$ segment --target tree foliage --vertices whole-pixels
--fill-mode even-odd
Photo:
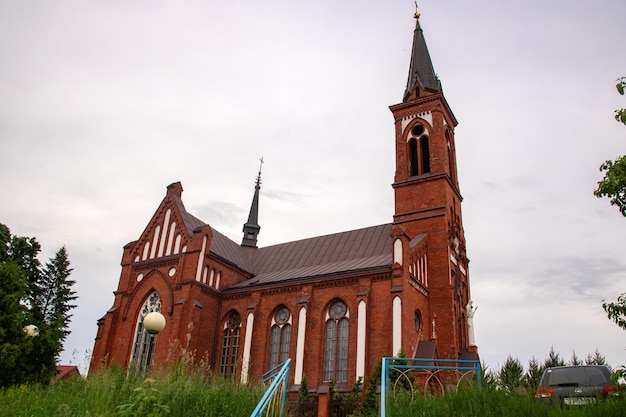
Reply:
[[[600,353],[597,348],[596,349],[593,354],[588,354],[586,358],[585,359],[585,364],[588,365],[607,365],[605,356]]]
[[[555,351],[553,346],[552,346],[549,351],[548,358],[544,361],[543,366],[544,369],[549,367],[564,366],[566,365],[565,361],[561,358],[559,353]]]
[[[609,197],[611,205],[617,206],[622,215],[626,217],[626,155],[617,157],[615,160],[606,160],[600,167],[600,171],[605,173],[603,179],[598,182],[598,186],[594,191],[594,195],[599,198],[604,197]],[[626,109],[619,109],[615,111],[615,119],[620,123],[626,125]],[[621,77],[617,82],[617,89],[620,95],[624,95],[626,88],[626,77]]]
[[[524,376],[525,386],[533,393],[539,385],[540,381],[544,368],[540,365],[538,360],[533,356],[529,361],[527,370]]]
[[[617,89],[619,94],[623,96],[625,94],[626,88],[626,77],[620,77],[617,81],[616,87]],[[623,109],[619,109],[615,110],[615,118],[617,121],[626,125],[626,109],[621,108]]]
[[[0,387],[27,382],[48,383],[56,372],[56,361],[62,349],[63,342],[69,333],[68,327],[71,319],[70,310],[75,307],[71,302],[77,298],[72,288],[75,282],[69,279],[72,270],[66,249],[62,247],[43,267],[37,257],[42,248],[35,238],[12,236],[8,227],[0,223]],[[37,337],[29,337],[23,329],[28,325],[35,325],[40,330]]]
[[[501,388],[511,393],[515,388],[523,386],[524,368],[521,363],[517,358],[514,358],[509,355],[506,360],[503,366],[498,373],[498,380]]]
[[[622,293],[618,298],[616,302],[607,303],[607,302],[603,300],[602,306],[608,316],[608,318],[615,322],[618,326],[625,330],[626,330],[626,293]]]
[[[573,352],[571,359],[567,362],[551,347],[547,358],[542,362],[538,361],[534,356],[529,360],[528,365],[525,369],[519,360],[509,355],[500,369],[490,369],[484,364],[482,364],[483,374],[483,386],[487,389],[497,389],[509,392],[518,391],[527,391],[533,395],[539,385],[542,376],[547,367],[552,367],[569,365],[573,366],[582,365],[603,365],[608,366],[605,358],[597,349],[592,353],[587,355],[584,361]]]

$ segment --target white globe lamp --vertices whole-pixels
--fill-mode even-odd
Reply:
[[[30,337],[35,337],[39,335],[39,330],[37,326],[33,324],[32,324],[25,326],[23,329],[27,336]]]
[[[143,320],[143,325],[146,331],[153,334],[157,334],[162,331],[165,327],[166,323],[165,317],[160,313],[155,311],[146,315]]]

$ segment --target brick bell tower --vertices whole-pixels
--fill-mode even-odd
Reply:
[[[418,329],[417,341],[402,341],[406,354],[415,354],[419,341],[428,341],[436,345],[438,357],[447,358],[470,357],[475,355],[472,317],[474,310],[471,303],[465,241],[461,212],[461,195],[457,176],[454,132],[457,122],[443,94],[441,83],[434,70],[417,13],[408,79],[402,103],[390,106],[395,124],[396,167],[394,180],[395,210],[392,229],[394,245],[393,287],[402,289],[402,334],[409,334],[411,324]]]

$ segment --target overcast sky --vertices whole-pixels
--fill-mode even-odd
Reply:
[[[265,158],[260,206],[260,246],[391,222],[393,212],[394,128],[389,106],[401,101],[406,82],[414,25],[412,0],[224,1],[0,1],[0,220],[19,236],[35,236],[43,246],[42,263],[64,244],[70,256],[79,299],[61,361],[79,363],[93,346],[97,321],[111,306],[119,278],[122,247],[140,236],[173,181],[182,181],[186,209],[238,243],[250,206],[260,156]],[[425,0],[420,3],[421,22],[432,59],[448,101],[460,123],[455,133],[472,297],[478,309],[474,320],[481,359],[495,368],[511,354],[525,363],[534,355],[542,361],[552,346],[567,359],[574,351],[582,358],[597,348],[613,366],[626,364],[626,333],[606,318],[600,302],[626,292],[626,221],[608,201],[595,198],[592,192],[601,175],[597,168],[605,160],[626,153],[626,129],[613,119],[613,110],[626,104],[613,87],[617,78],[626,75],[625,27],[626,3],[622,0],[575,1]]]

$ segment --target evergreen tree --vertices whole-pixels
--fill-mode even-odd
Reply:
[[[37,257],[41,248],[35,238],[11,236],[10,231],[5,225],[0,224],[0,282],[3,286],[0,290],[0,375],[0,387],[27,382],[48,383],[56,373],[56,361],[62,349],[63,342],[69,333],[70,310],[75,307],[71,302],[77,298],[72,288],[75,281],[68,279],[72,271],[65,246],[61,248],[43,268]],[[24,331],[25,325],[36,325],[40,333],[35,337],[28,337]]]
[[[588,365],[607,365],[605,356],[600,353],[597,348],[596,348],[593,354],[588,354],[585,360],[585,364]]]
[[[481,366],[482,384],[486,389],[495,390],[498,384],[497,377],[497,371],[493,370],[482,361]]]
[[[524,369],[520,361],[516,358],[514,358],[509,355],[506,360],[503,366],[498,373],[498,383],[501,388],[511,393],[514,389],[523,385],[523,381]]]
[[[19,302],[24,293],[26,284],[24,276],[18,266],[11,262],[0,263],[0,387],[6,387],[19,381],[21,376],[16,371],[24,357],[24,352],[28,350],[27,338],[23,330],[26,323],[27,309]]]
[[[527,371],[524,377],[526,387],[532,392],[534,392],[538,386],[543,373],[544,369],[539,363],[537,359],[533,356],[529,361]]]
[[[572,356],[569,362],[568,361],[568,365],[574,366],[583,365],[583,362],[576,354],[574,350],[572,353]]]
[[[544,361],[543,368],[553,367],[560,366],[565,366],[565,362],[560,356],[558,352],[555,352],[554,347],[551,347],[550,349],[548,358]]]

